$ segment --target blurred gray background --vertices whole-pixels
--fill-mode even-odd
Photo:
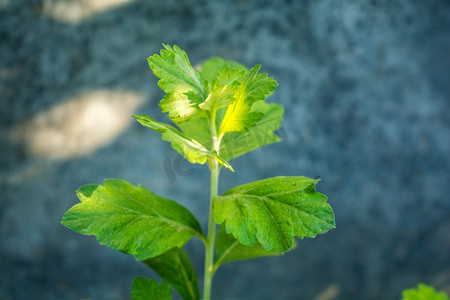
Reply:
[[[165,197],[177,200],[193,212],[205,228],[207,220],[209,174],[206,166],[192,166],[178,159],[176,152],[155,133],[139,125],[130,115],[146,113],[160,120],[167,120],[157,105],[163,96],[145,59],[161,49],[161,43],[176,44],[185,49],[194,65],[212,56],[220,56],[241,62],[249,67],[258,64],[280,83],[271,99],[286,107],[281,143],[268,146],[232,161],[236,174],[222,169],[220,191],[251,181],[279,175],[322,176],[317,189],[328,196],[335,213],[337,228],[314,239],[299,240],[297,249],[282,256],[227,264],[218,271],[213,284],[213,296],[217,299],[281,300],[300,299],[399,299],[403,289],[424,281],[450,293],[450,117],[450,1],[355,1],[347,0],[271,1],[229,0],[225,1],[41,0],[0,0],[0,299],[130,299],[132,279],[137,275],[155,277],[154,273],[132,257],[99,245],[95,239],[72,232],[59,223],[64,212],[77,202],[75,190],[86,183],[101,183],[106,178],[119,178],[144,186]],[[198,272],[202,276],[203,246],[194,239],[186,245]]]

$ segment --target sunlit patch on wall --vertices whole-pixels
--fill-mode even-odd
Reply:
[[[7,6],[9,1],[10,0],[0,0],[0,9],[1,9]]]
[[[35,156],[53,159],[66,159],[86,155],[107,144],[119,135],[133,120],[131,116],[135,111],[145,100],[143,96],[134,92],[102,90],[83,93],[63,102],[40,114],[28,121],[18,125],[10,131],[12,138],[24,143],[29,152]]]
[[[324,289],[316,298],[316,300],[330,300],[334,299],[339,296],[340,292],[341,289],[339,285],[333,284]]]
[[[134,0],[50,0],[44,2],[43,11],[44,15],[46,15],[54,19],[59,21],[72,23],[81,21],[94,15],[94,14],[118,7],[124,4]]]

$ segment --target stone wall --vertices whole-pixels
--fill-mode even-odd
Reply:
[[[217,299],[399,299],[403,289],[424,281],[450,293],[450,158],[450,5],[448,1],[343,1],[322,0],[312,1],[228,1],[36,0],[0,0],[0,299],[129,299],[133,276],[156,276],[131,257],[99,245],[95,239],[71,232],[59,223],[64,212],[76,202],[75,190],[81,185],[101,182],[106,178],[122,178],[134,184],[140,183],[162,196],[176,200],[189,208],[206,227],[208,195],[205,185],[209,177],[206,166],[181,166],[192,171],[168,176],[162,161],[175,163],[177,155],[159,136],[128,117],[133,114],[146,113],[160,120],[166,119],[157,105],[163,94],[145,59],[161,49],[161,43],[176,44],[187,51],[194,65],[213,55],[239,61],[250,67],[258,63],[280,83],[271,99],[284,105],[286,109],[282,142],[231,161],[236,173],[221,171],[221,192],[236,185],[276,175],[322,176],[317,190],[327,195],[335,211],[337,228],[315,239],[300,240],[296,250],[278,258],[265,258],[226,265],[215,276],[213,296]],[[194,240],[186,246],[201,275],[203,249],[200,242]]]

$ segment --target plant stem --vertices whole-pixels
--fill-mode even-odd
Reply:
[[[205,259],[204,281],[203,300],[210,300],[211,290],[212,278],[214,274],[214,251],[216,230],[216,226],[213,214],[214,206],[214,201],[217,196],[218,187],[219,171],[219,167],[217,161],[211,159],[210,166],[211,175],[210,186],[210,208],[209,213],[208,232],[206,248]]]

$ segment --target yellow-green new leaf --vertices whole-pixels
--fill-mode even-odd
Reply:
[[[164,112],[168,112],[170,118],[176,122],[184,120],[197,113],[198,109],[197,105],[204,99],[204,87],[199,72],[193,69],[186,53],[177,46],[163,45],[166,50],[161,50],[160,55],[156,54],[148,58],[149,65],[155,75],[159,78],[158,86],[167,93],[164,99],[160,102],[160,106]]]
[[[239,156],[269,144],[275,143],[280,141],[280,138],[274,132],[281,127],[281,123],[284,111],[283,107],[279,104],[275,103],[266,103],[262,101],[258,101],[253,105],[253,109],[264,114],[263,118],[253,127],[247,132],[231,132],[225,135],[222,140],[220,146],[220,154],[225,160],[229,161]]]
[[[144,260],[161,254],[175,247],[182,247],[194,234],[204,240],[205,238],[198,222],[188,210],[174,201],[160,197],[140,185],[136,187],[125,181],[114,179],[108,179],[104,181],[104,186],[98,185],[89,185],[81,187],[76,193],[81,202],[66,212],[62,220],[63,225],[79,233],[86,235],[95,235],[100,244],[107,246],[125,253],[134,255],[137,260]]]
[[[231,233],[242,245],[252,246],[259,242],[265,250],[286,251],[292,247],[294,242],[294,235],[300,238],[307,237],[313,238],[318,234],[324,233],[335,227],[333,210],[326,202],[327,197],[315,191],[315,185],[319,180],[303,177],[275,177],[243,185],[229,190],[222,196],[217,197],[214,206],[214,218],[219,225],[225,222],[226,233]]]
[[[174,248],[163,254],[144,261],[144,263],[155,271],[160,276],[168,282],[173,288],[177,290],[184,300],[196,300],[200,299],[199,291],[196,273],[186,252],[181,248]]]
[[[215,113],[218,109],[226,107],[232,103],[233,103],[235,99],[234,96],[238,89],[238,87],[243,78],[245,74],[245,70],[239,69],[232,69],[232,71],[228,65],[220,72],[218,74],[215,80],[211,83],[210,91],[205,101],[198,106],[202,109],[210,111],[211,113]]]
[[[176,123],[184,121],[194,116],[198,115],[203,111],[200,111],[197,105],[193,101],[191,96],[191,100],[188,95],[190,95],[190,90],[183,89],[175,92],[166,94],[162,100],[161,100],[159,105],[163,113],[167,112],[171,120]]]
[[[137,120],[140,123],[144,126],[156,131],[160,132],[162,135],[162,139],[171,143],[172,147],[178,151],[182,156],[186,158],[189,162],[194,163],[204,164],[210,156],[210,152],[202,145],[194,139],[189,139],[181,132],[176,128],[168,124],[157,121],[147,115],[143,114],[142,116],[133,115]]]
[[[162,281],[160,285],[158,286],[157,282],[153,279],[150,280],[144,277],[136,277],[132,284],[132,292],[131,296],[133,300],[172,300],[171,290],[166,281]]]
[[[219,137],[228,132],[238,131],[241,132],[247,132],[252,127],[256,125],[259,120],[263,117],[263,113],[252,110],[252,107],[255,102],[263,100],[272,93],[278,84],[273,78],[267,77],[267,73],[258,74],[261,65],[257,65],[250,70],[240,85],[238,90],[234,96],[235,100],[227,109],[219,130]]]
[[[217,160],[220,163],[230,169],[233,170],[231,166],[222,158],[218,156],[216,152],[208,150],[200,143],[193,139],[188,139],[185,134],[184,134],[176,128],[168,124],[157,121],[144,114],[141,116],[133,116],[144,126],[161,133],[162,135],[162,139],[171,143],[172,148],[176,149],[179,153],[191,163],[195,163],[204,164],[209,158]]]

